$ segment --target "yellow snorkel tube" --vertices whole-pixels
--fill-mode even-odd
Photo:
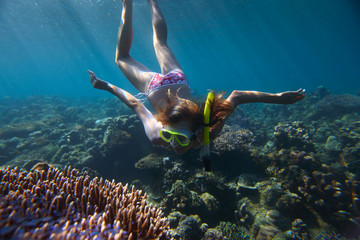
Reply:
[[[201,157],[206,171],[211,171],[210,162],[210,139],[209,135],[210,123],[210,117],[211,103],[213,102],[214,98],[214,94],[213,92],[209,92],[207,96],[207,97],[204,109],[204,115],[203,142],[203,148],[201,153]]]

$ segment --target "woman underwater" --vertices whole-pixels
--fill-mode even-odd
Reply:
[[[203,159],[207,170],[210,170],[208,155],[209,155],[209,142],[217,137],[224,125],[225,121],[239,104],[251,103],[256,102],[282,104],[291,104],[302,100],[305,95],[305,90],[289,91],[275,94],[253,91],[241,91],[235,90],[225,99],[221,93],[215,96],[210,92],[207,99],[203,104],[198,104],[191,100],[189,84],[184,72],[167,44],[167,26],[163,15],[156,0],[148,0],[151,10],[153,33],[153,43],[157,59],[161,69],[161,74],[152,71],[132,58],[129,54],[133,38],[132,19],[132,0],[123,0],[122,16],[118,35],[115,61],[125,76],[140,92],[145,94],[156,114],[151,113],[141,101],[126,91],[105,81],[97,78],[93,72],[89,71],[91,82],[94,88],[105,90],[120,98],[126,105],[135,111],[144,126],[147,137],[153,145],[160,145],[172,149],[178,154],[182,154],[191,148],[198,148],[205,145],[205,155]]]

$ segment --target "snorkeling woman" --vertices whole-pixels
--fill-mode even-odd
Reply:
[[[148,0],[151,10],[153,33],[153,43],[157,59],[161,69],[161,73],[154,72],[132,58],[129,54],[133,38],[132,19],[132,0],[123,0],[121,22],[118,35],[115,61],[125,76],[140,92],[144,94],[151,104],[156,114],[151,113],[139,99],[122,89],[96,77],[94,73],[88,70],[91,82],[94,88],[105,90],[120,98],[127,106],[134,110],[140,119],[145,129],[146,135],[153,145],[160,145],[172,149],[178,154],[182,154],[191,148],[198,148],[203,146],[203,159],[206,170],[210,170],[209,159],[209,142],[217,137],[224,125],[225,121],[239,104],[252,103],[256,102],[282,104],[291,104],[302,100],[305,95],[305,90],[289,91],[275,94],[253,91],[241,91],[235,90],[225,99],[222,94],[209,93],[207,98],[203,104],[198,104],[191,100],[189,83],[180,65],[167,44],[167,26],[163,15],[156,0]]]

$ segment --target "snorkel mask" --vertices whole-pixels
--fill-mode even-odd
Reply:
[[[210,140],[209,136],[210,122],[210,113],[211,107],[210,109],[211,103],[212,103],[214,98],[214,94],[213,92],[209,92],[207,96],[207,97],[204,109],[204,119],[203,138],[203,148],[201,152],[201,158],[203,162],[205,169],[205,171],[211,171],[210,160]]]
[[[179,145],[184,147],[189,145],[191,139],[190,135],[190,131],[189,131],[185,129],[175,129],[177,130],[171,128],[167,129],[165,128],[160,130],[160,136],[164,141],[170,143],[172,146],[174,140],[172,139],[175,139]]]

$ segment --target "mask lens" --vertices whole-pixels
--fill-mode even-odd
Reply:
[[[160,133],[161,138],[166,141],[168,142],[171,141],[172,135],[173,134],[165,130],[161,130]]]
[[[177,134],[176,136],[175,134],[175,137],[178,143],[182,146],[187,146],[189,143],[189,138],[184,135]]]

